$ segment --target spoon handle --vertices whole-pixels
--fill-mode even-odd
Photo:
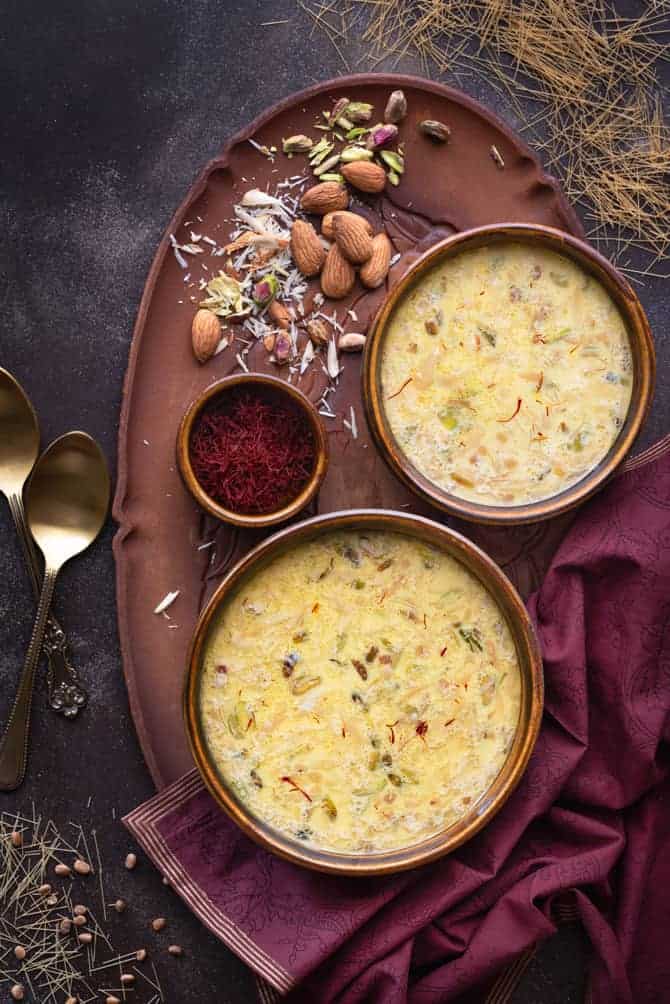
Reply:
[[[87,701],[87,695],[80,683],[78,674],[70,661],[66,635],[51,611],[48,615],[43,649],[49,664],[48,675],[49,705],[54,711],[62,713],[66,718],[74,718]],[[35,598],[39,598],[41,573],[35,548],[26,523],[23,501],[20,495],[12,495],[9,499],[9,506],[21,543]]]
[[[24,778],[26,768],[31,707],[35,674],[43,641],[48,614],[53,594],[57,571],[47,567],[45,571],[41,594],[29,647],[26,656],[15,700],[6,729],[0,743],[0,790],[11,791],[19,787]]]

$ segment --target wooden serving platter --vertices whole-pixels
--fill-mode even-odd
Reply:
[[[188,242],[187,221],[224,243],[234,206],[248,188],[266,188],[301,170],[305,161],[278,156],[273,164],[247,141],[281,148],[281,137],[299,133],[313,134],[313,121],[340,96],[373,103],[380,117],[390,90],[403,88],[410,108],[400,133],[405,145],[406,172],[399,187],[366,202],[365,213],[388,233],[400,258],[387,282],[393,282],[416,256],[447,234],[488,223],[534,222],[553,226],[581,236],[581,227],[554,179],[544,174],[536,158],[518,137],[479,104],[462,93],[416,77],[365,74],[330,81],[297,94],[269,109],[230,141],[200,175],[172,219],[151,267],[137,318],[126,377],[119,435],[119,475],[113,513],[120,527],[114,542],[117,571],[117,602],[122,655],[131,708],[145,758],[158,788],[171,782],[192,766],[182,722],[181,696],[190,639],[201,605],[231,562],[259,540],[258,534],[215,525],[201,514],[180,480],[175,461],[176,432],[186,407],[209,383],[239,368],[233,346],[202,366],[192,357],[189,329],[195,308],[184,285],[184,273],[172,252],[169,235]],[[375,449],[365,423],[360,390],[360,355],[343,356],[344,368],[331,401],[337,419],[325,419],[331,454],[329,471],[312,513],[355,507],[380,507],[416,512],[456,525],[416,498],[394,478]],[[566,526],[564,522],[500,530],[470,525],[457,527],[493,555],[525,595],[535,586]],[[354,306],[356,317],[347,330],[365,331],[387,288],[366,294],[360,287],[337,306],[340,319]],[[448,147],[433,147],[417,132],[417,122],[427,118],[448,122],[452,133]],[[295,382],[316,402],[327,384],[320,366],[312,366]],[[249,368],[282,375],[259,343],[246,357]],[[223,260],[202,255],[192,266],[199,276],[216,273]],[[172,590],[180,590],[167,619],[151,611]],[[359,430],[355,440],[345,423],[353,405]],[[501,170],[489,153],[494,144],[506,164]]]

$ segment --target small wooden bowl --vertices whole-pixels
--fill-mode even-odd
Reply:
[[[297,864],[320,871],[350,875],[378,875],[417,867],[448,853],[473,836],[498,812],[524,773],[540,727],[543,704],[543,679],[541,654],[535,631],[520,596],[499,567],[468,539],[442,525],[419,516],[383,510],[352,510],[315,517],[279,531],[247,554],[227,574],[200,615],[190,646],[189,665],[183,695],[183,710],[190,749],[204,781],[217,803],[248,836],[274,853]],[[507,760],[490,786],[462,818],[439,833],[407,847],[378,853],[348,854],[312,848],[255,817],[227,786],[208,748],[200,715],[200,691],[202,662],[210,627],[223,606],[246,578],[282,553],[325,532],[352,530],[382,530],[409,535],[438,548],[459,561],[484,585],[498,604],[509,625],[519,661],[521,680],[520,712],[516,732]]]
[[[610,262],[583,241],[557,229],[535,224],[503,224],[484,226],[459,233],[438,243],[419,258],[389,293],[377,314],[367,339],[362,374],[363,397],[372,434],[382,455],[391,469],[411,490],[440,509],[466,520],[489,524],[508,525],[534,522],[555,516],[580,504],[597,491],[610,478],[629,452],[648,414],[653,394],[655,375],[655,350],[647,318],[636,293]],[[534,502],[512,506],[496,506],[477,503],[446,492],[419,471],[398,445],[387,421],[381,390],[381,366],[384,338],[391,318],[398,304],[427,272],[446,259],[476,247],[511,241],[538,245],[572,259],[603,286],[619,308],[628,332],[633,363],[633,387],[627,417],[608,453],[595,468],[579,481],[556,495]]]
[[[268,375],[250,373],[229,376],[213,383],[189,406],[181,421],[177,437],[177,459],[180,472],[187,487],[200,506],[217,519],[239,526],[257,528],[267,527],[289,520],[305,508],[319,490],[328,468],[329,449],[326,432],[315,407],[299,389],[279,378]],[[260,388],[271,391],[279,397],[283,396],[294,405],[298,405],[309,422],[315,445],[315,464],[311,477],[297,496],[280,509],[265,514],[244,514],[229,510],[219,504],[206,493],[197,479],[192,467],[190,455],[190,441],[194,426],[203,410],[230,391],[241,387],[247,387],[251,390]]]

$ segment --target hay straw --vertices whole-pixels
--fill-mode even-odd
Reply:
[[[298,0],[298,6],[312,18],[314,28],[325,32],[347,66],[356,50],[367,69],[396,68],[407,59],[418,61],[424,73],[455,80],[462,87],[477,74],[503,96],[549,168],[561,178],[568,197],[580,208],[589,236],[626,270],[632,248],[643,252],[645,268],[628,270],[636,275],[655,274],[670,245],[670,136],[657,75],[658,65],[670,57],[670,0],[649,0],[638,17],[621,17],[606,0],[339,0]]]

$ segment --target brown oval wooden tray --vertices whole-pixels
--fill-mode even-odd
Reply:
[[[390,89],[403,88],[410,108],[406,132],[406,173],[400,187],[378,201],[375,210],[401,256],[396,276],[421,252],[448,234],[491,222],[538,222],[581,235],[581,227],[554,180],[547,176],[524,143],[482,106],[464,94],[418,77],[367,74],[329,81],[292,96],[268,110],[229,142],[220,156],[208,164],[173,217],[150,270],[136,322],[124,392],[119,434],[119,474],[113,513],[120,526],[115,539],[118,614],[122,656],[132,713],[146,760],[157,787],[166,785],[192,766],[182,721],[181,694],[190,639],[200,609],[232,557],[239,556],[260,539],[259,533],[216,527],[202,516],[180,480],[175,461],[175,437],[185,408],[208,384],[238,368],[234,353],[227,350],[202,367],[192,357],[189,331],[194,308],[184,291],[183,273],[171,251],[169,237],[191,219],[203,233],[215,233],[232,214],[232,206],[248,188],[272,185],[303,165],[279,156],[274,164],[259,154],[247,140],[281,147],[281,136],[310,131],[315,118],[338,96],[372,102],[381,113]],[[404,509],[441,519],[437,512],[418,500],[387,470],[366,429],[360,391],[360,357],[348,356],[333,401],[339,419],[327,422],[332,460],[313,513],[356,507]],[[550,524],[501,530],[470,526],[460,528],[499,561],[524,594],[534,585],[565,524]],[[412,126],[424,117],[448,122],[453,133],[447,148],[430,148]],[[382,289],[354,299],[358,330],[368,323],[386,291]],[[325,384],[313,365],[298,383],[312,401],[320,398]],[[278,372],[261,347],[247,356],[252,370]],[[151,612],[163,597],[172,590],[180,590],[167,619]],[[353,403],[360,434],[355,441],[342,420]],[[494,144],[503,156],[506,168],[499,170],[489,153]],[[215,541],[216,562],[210,562],[214,546],[198,550],[198,545]]]

